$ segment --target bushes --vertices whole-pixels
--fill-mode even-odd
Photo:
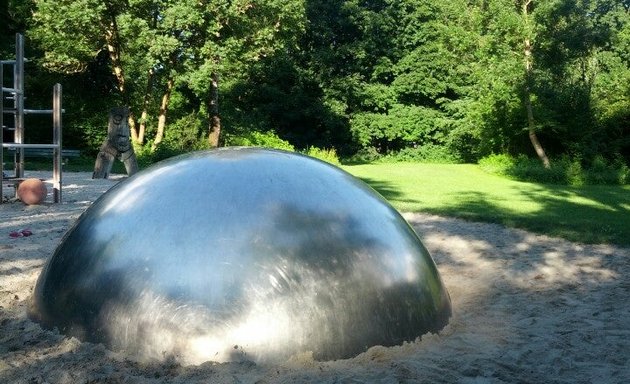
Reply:
[[[354,155],[348,159],[347,163],[362,163],[381,162],[385,163],[402,162],[434,163],[449,164],[462,162],[460,158],[454,154],[445,146],[430,144],[425,145],[405,148],[398,151],[394,151],[384,154],[380,154],[376,148],[372,147],[367,147],[360,150]]]
[[[271,148],[292,151],[296,151],[293,145],[287,141],[282,139],[273,131],[262,132],[256,131],[251,131],[241,135],[226,135],[225,142],[225,146],[253,146]]]
[[[287,141],[282,139],[273,131],[261,132],[253,131],[240,136],[232,136],[226,139],[226,145],[235,146],[252,146],[270,148],[284,150],[292,152],[296,150],[292,144]],[[332,164],[339,165],[340,162],[335,149],[323,149],[316,147],[310,147],[305,150],[297,152],[325,161]]]
[[[309,147],[307,150],[302,152],[307,155],[327,162],[336,165],[340,165],[340,161],[336,152],[335,148],[329,149],[322,149],[315,147]]]
[[[481,159],[478,164],[486,172],[512,178],[517,180],[543,183],[562,184],[577,186],[587,184],[591,185],[596,184],[619,185],[630,184],[630,168],[621,160],[608,161],[603,157],[599,155],[589,162],[584,162],[580,158],[565,156],[552,160],[550,169],[544,168],[539,160],[522,155],[515,157],[503,154],[494,154]]]
[[[599,155],[594,158],[588,171],[586,174],[586,184],[630,184],[630,169],[621,159],[617,159],[611,162],[607,162],[602,156]]]
[[[345,161],[346,163],[353,164],[358,164],[375,162],[379,160],[382,156],[375,147],[369,147],[361,148],[352,156]]]
[[[429,144],[420,146],[404,148],[399,151],[390,153],[384,156],[380,161],[393,162],[410,162],[433,163],[443,163],[441,164],[457,163],[461,162],[459,158],[456,155],[452,154],[448,148],[444,146]]]
[[[195,150],[200,150],[209,148],[206,140],[199,138],[195,139],[194,132],[197,130],[193,129],[187,134],[182,130],[179,131],[185,133],[173,139],[165,139],[156,149],[152,150],[150,144],[135,149],[141,166],[145,167],[150,164],[164,159]],[[256,131],[252,131],[239,135],[225,135],[225,146],[245,146],[260,147],[284,150],[294,152],[296,151],[293,145],[287,141],[282,139],[273,131],[262,132]],[[309,147],[308,149],[298,152],[337,165],[341,164],[335,149],[323,149],[315,147]]]
[[[482,170],[488,173],[493,174],[504,176],[510,176],[510,170],[514,168],[515,162],[515,158],[505,154],[493,154],[483,158],[478,161],[478,163]]]

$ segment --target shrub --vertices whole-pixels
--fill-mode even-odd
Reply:
[[[588,184],[626,184],[627,182],[628,167],[623,162],[617,161],[610,163],[601,155],[597,155],[593,159],[586,173],[586,180]]]
[[[351,164],[360,163],[370,163],[379,160],[382,156],[375,147],[365,147],[360,149],[353,155],[346,160],[346,162]]]
[[[581,162],[579,158],[571,158],[564,156],[560,161],[565,170],[565,176],[567,184],[575,186],[580,186],[585,184],[584,172],[582,166]]]
[[[282,139],[273,131],[262,132],[256,131],[252,131],[238,136],[234,135],[226,136],[225,143],[228,146],[253,146],[270,148],[290,151],[294,151],[296,149],[287,141]]]
[[[488,173],[505,176],[510,176],[510,170],[514,167],[515,163],[515,159],[509,155],[505,154],[493,154],[483,158],[478,161],[478,163],[482,170],[486,171]]]
[[[605,160],[602,156],[598,155],[593,158],[593,159],[587,173],[587,180],[589,184],[604,184],[606,179],[608,178],[608,168]]]
[[[532,158],[522,155],[515,158],[505,154],[488,156],[479,160],[480,167],[486,172],[512,178],[517,180],[544,183],[562,184],[576,186],[587,184],[625,185],[630,182],[630,168],[623,161],[607,162],[603,156],[597,156],[593,159],[588,167],[584,167],[583,163],[579,157],[573,157],[565,156],[552,160],[550,168],[545,168],[537,158]]]
[[[361,149],[351,157],[346,160],[347,163],[365,163],[382,162],[386,163],[399,162],[438,163],[447,164],[460,163],[461,159],[451,151],[448,147],[439,145],[429,144],[419,146],[404,148],[398,151],[393,151],[386,154],[381,154],[375,147],[366,147]]]
[[[207,136],[205,135],[206,129],[202,119],[200,119],[197,113],[190,113],[169,124],[165,131],[165,135],[162,141],[158,146],[157,151],[163,151],[166,153],[170,152],[175,153],[183,153],[207,148]]]
[[[415,147],[408,147],[396,152],[392,152],[383,157],[380,161],[391,162],[409,162],[432,163],[459,163],[460,159],[455,155],[453,155],[447,147],[431,144],[426,144]]]
[[[149,142],[142,146],[134,146],[134,150],[137,158],[138,164],[140,168],[145,168],[150,165],[159,161],[195,150],[195,148],[187,149],[183,149],[172,145],[168,142],[163,142],[155,149],[152,148],[152,142]]]
[[[630,167],[629,167],[625,164],[621,164],[616,168],[618,169],[617,173],[618,177],[618,183],[621,185],[630,184]]]
[[[335,149],[334,148],[328,149],[322,149],[315,147],[309,147],[307,150],[302,152],[307,155],[327,162],[336,165],[341,165]]]

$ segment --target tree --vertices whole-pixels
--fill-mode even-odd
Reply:
[[[593,153],[605,153],[622,156],[630,162],[630,1],[610,1],[601,3],[599,8],[607,11],[598,17],[597,23],[604,26],[609,32],[608,44],[601,44],[593,54],[591,64],[589,68],[591,72],[591,93],[592,107],[598,129],[588,136],[583,136],[587,141],[584,147],[589,147]]]
[[[149,35],[145,31],[137,29],[143,25],[137,22],[137,18],[129,13],[133,8],[124,1],[111,0],[105,1],[87,0],[69,1],[34,0],[36,9],[33,14],[32,26],[29,31],[30,35],[45,51],[44,62],[49,69],[68,74],[85,72],[90,64],[98,59],[103,52],[107,53],[111,70],[115,77],[119,94],[123,104],[133,107],[133,81],[139,80],[137,74],[131,69],[134,63],[143,62],[133,58],[129,53],[124,51],[126,47],[133,47],[132,41],[136,41]],[[138,132],[132,107],[129,115],[132,138],[138,142]],[[133,31],[133,39],[128,39],[131,31]],[[131,2],[137,5],[141,2]],[[129,76],[130,71],[133,75]],[[129,81],[130,76],[133,80]]]
[[[203,133],[204,145],[218,146],[227,133],[228,138],[253,130],[274,131],[300,148],[315,144],[353,149],[374,147],[383,152],[423,146],[440,146],[468,162],[493,152],[539,155],[544,165],[555,155],[567,153],[587,159],[612,151],[630,157],[628,126],[629,73],[628,0],[456,0],[447,2],[430,0],[331,0],[258,0],[106,0],[33,0],[22,3],[10,2],[10,9],[28,22],[28,9],[34,9],[29,35],[43,49],[46,68],[64,74],[67,81],[94,86],[96,98],[75,99],[84,109],[100,103],[128,104],[139,118],[132,133],[139,144],[152,137],[152,148],[177,144],[172,141],[187,135],[186,144]]]
[[[222,82],[227,90],[236,81],[248,72],[247,67],[291,44],[295,37],[304,24],[303,15],[303,5],[301,1],[288,2],[272,0],[254,2],[241,0],[239,1],[186,1],[179,3],[195,11],[190,13],[196,15],[196,19],[191,22],[182,36],[185,60],[183,67],[182,83],[192,90],[200,102],[199,109],[206,114],[208,122],[207,140],[211,146],[218,146],[222,127],[219,112],[219,94]]]
[[[474,11],[474,7],[463,1],[443,3],[414,0],[400,1],[380,1],[367,3],[355,1],[324,2],[314,13],[315,20],[322,21],[314,37],[312,61],[331,100],[348,118],[353,135],[360,147],[374,147],[381,151],[397,150],[410,146],[436,145],[443,146],[449,145],[464,123],[462,112],[471,84],[472,66],[475,50],[474,28],[470,24],[470,11]]]
[[[593,87],[598,77],[602,75],[597,62],[597,52],[609,45],[617,27],[607,21],[619,6],[619,2],[607,0],[575,0],[573,1],[537,1],[531,15],[535,26],[536,47],[533,54],[537,68],[531,72],[534,79],[528,83],[534,87],[539,106],[539,113],[542,124],[538,125],[553,135],[547,135],[547,141],[555,145],[558,152],[577,152],[588,156],[593,150],[593,139],[601,129],[597,123],[596,112],[594,108]]]
[[[479,32],[480,45],[475,60],[476,71],[474,83],[476,90],[471,93],[474,101],[467,112],[476,117],[482,153],[495,152],[535,153],[545,165],[549,162],[540,142],[544,142],[552,154],[569,153],[577,155],[590,151],[588,141],[601,135],[594,108],[593,87],[606,72],[597,62],[597,51],[612,44],[615,29],[605,25],[604,21],[611,18],[611,12],[621,6],[612,1],[558,1],[544,0],[513,2],[502,0],[488,0],[481,3],[481,22]],[[529,142],[522,141],[524,131]]]

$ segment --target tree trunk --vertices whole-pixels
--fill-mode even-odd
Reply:
[[[216,72],[211,74],[211,83],[210,98],[208,107],[209,119],[209,132],[208,141],[210,146],[215,148],[219,146],[220,135],[221,131],[221,121],[219,113],[218,88],[218,75]]]
[[[135,115],[130,109],[128,122],[130,129],[130,131],[132,142],[138,142],[138,132],[137,132]]]
[[[145,106],[142,111],[141,116],[139,120],[139,125],[136,143],[140,145],[144,145],[144,139],[146,128],[146,123],[148,116],[148,111],[146,107],[147,106]]]
[[[105,35],[109,56],[113,67],[113,71],[117,81],[117,87],[125,99],[126,92],[124,71],[122,65],[120,58],[120,51],[116,40],[117,34],[115,21],[110,26],[111,28],[106,31]]]
[[[152,93],[151,92],[152,87],[151,86],[154,72],[150,68],[147,75],[147,83],[144,96],[143,103],[143,108],[139,122],[139,125],[137,143],[143,146],[146,129],[146,125],[148,114],[148,109]]]
[[[139,123],[137,138],[137,144],[142,145],[144,144],[147,124],[148,114],[149,105],[152,97],[152,86],[153,80],[155,73],[152,67],[147,72],[147,80],[144,97],[143,98],[143,107],[140,118]],[[153,15],[151,22],[151,28],[156,30],[157,26],[159,13],[154,10]]]
[[[530,141],[532,145],[535,150],[537,155],[543,164],[544,168],[550,168],[550,162],[537,136],[535,128],[535,124],[531,99],[531,94],[529,89],[529,85],[526,86],[525,104],[527,113],[528,127],[528,133]]]
[[[120,48],[118,30],[115,13],[110,8],[111,21],[109,27],[105,32],[105,38],[110,59],[112,63],[114,74],[117,80],[118,88],[121,93],[124,103],[130,108],[129,97],[126,87],[125,81],[125,77],[121,59],[121,50]],[[130,111],[129,113],[128,120],[132,141],[137,142],[138,138],[138,134],[135,122],[135,115]]]
[[[167,88],[165,92],[162,97],[159,113],[157,129],[156,136],[152,145],[152,150],[157,149],[162,140],[164,136],[166,121],[166,117],[170,100],[171,93],[174,86],[174,80],[172,77],[167,80]]]
[[[529,38],[529,7],[533,0],[528,0],[523,3],[522,11],[526,29],[526,35],[524,42],[525,72],[525,96],[524,101],[527,113],[528,129],[528,133],[530,141],[535,150],[536,153],[545,168],[550,168],[550,162],[537,136],[535,128],[535,122],[533,113],[531,89],[532,67],[533,69],[532,49],[531,42]]]

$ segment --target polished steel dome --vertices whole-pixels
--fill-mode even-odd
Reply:
[[[316,360],[350,358],[375,345],[390,346],[413,340],[427,332],[436,332],[446,325],[451,313],[450,299],[431,257],[410,226],[389,203],[366,184],[337,167],[309,157],[282,151],[254,148],[227,148],[198,152],[166,160],[123,181],[101,196],[76,222],[46,264],[37,282],[29,313],[35,321],[86,341],[101,342],[113,350],[121,349],[138,359],[175,359],[185,364],[246,359],[258,362],[280,362],[296,354],[312,352]]]

